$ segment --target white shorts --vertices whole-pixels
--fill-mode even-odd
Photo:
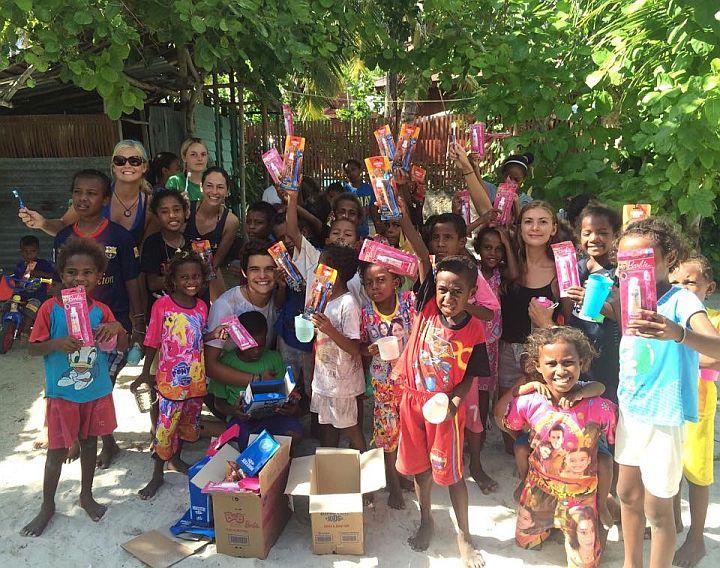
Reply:
[[[336,428],[341,429],[348,428],[356,425],[358,421],[358,416],[357,397],[328,397],[313,392],[311,398],[310,411],[318,414],[318,420],[320,424],[329,424]]]
[[[645,423],[620,411],[616,434],[615,461],[621,465],[639,467],[643,484],[648,492],[658,498],[673,498],[679,490],[683,472],[683,450],[684,426],[661,426]]]

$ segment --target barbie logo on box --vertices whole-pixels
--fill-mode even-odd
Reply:
[[[617,257],[618,262],[617,273],[620,285],[620,292],[622,323],[622,333],[626,335],[628,320],[641,318],[639,313],[641,309],[652,311],[657,311],[657,298],[654,255],[652,248],[647,248],[627,251],[618,252]]]
[[[79,286],[74,288],[65,289],[61,291],[61,296],[66,318],[68,333],[70,336],[83,342],[83,345],[87,347],[95,345],[91,327],[86,292],[83,286]]]
[[[581,286],[578,270],[577,258],[575,248],[572,242],[568,241],[563,242],[551,245],[555,260],[556,271],[560,293],[560,297],[567,297],[567,289],[574,286]]]
[[[417,277],[418,263],[418,259],[413,255],[376,241],[370,239],[366,239],[363,244],[358,259],[366,262],[375,263],[386,267],[389,271],[403,276],[407,276],[413,278]]]

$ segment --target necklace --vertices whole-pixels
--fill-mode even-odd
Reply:
[[[135,200],[128,208],[122,200],[117,193],[113,193],[113,195],[121,205],[124,209],[123,215],[128,218],[132,215],[132,211],[138,203],[140,196],[139,192]]]

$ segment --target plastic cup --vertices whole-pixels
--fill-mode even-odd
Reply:
[[[610,293],[613,282],[611,279],[603,275],[595,274],[591,274],[587,280],[585,288],[585,297],[580,312],[579,317],[583,319],[593,321],[599,316],[605,301]]]
[[[315,328],[312,322],[306,319],[301,315],[297,315],[295,318],[295,333],[298,340],[304,343],[309,343],[313,338],[315,334]]]
[[[117,334],[109,340],[104,342],[98,342],[97,345],[99,349],[103,352],[110,353],[116,350],[117,342]]]
[[[400,345],[397,337],[393,336],[389,336],[381,338],[376,341],[379,351],[380,358],[384,361],[393,361],[399,358],[400,354]]]
[[[438,393],[424,403],[422,410],[424,418],[430,423],[435,424],[440,424],[446,419],[449,405],[449,399],[446,393]]]
[[[541,305],[541,307],[545,308],[546,309],[551,308],[553,305],[553,301],[543,296],[536,298],[537,303]]]
[[[149,413],[153,405],[157,400],[157,396],[153,388],[146,384],[141,384],[134,394],[137,406],[140,413]]]

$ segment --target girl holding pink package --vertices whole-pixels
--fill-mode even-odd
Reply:
[[[521,208],[516,236],[518,263],[517,277],[506,285],[501,296],[502,332],[499,345],[498,382],[498,392],[500,396],[515,383],[523,374],[520,356],[523,351],[523,346],[533,327],[548,327],[553,325],[554,307],[559,298],[555,264],[551,246],[557,239],[558,221],[555,209],[544,201],[534,201]],[[507,435],[505,441],[506,452],[513,454],[513,440]],[[550,306],[545,307],[540,297],[551,301]]]

